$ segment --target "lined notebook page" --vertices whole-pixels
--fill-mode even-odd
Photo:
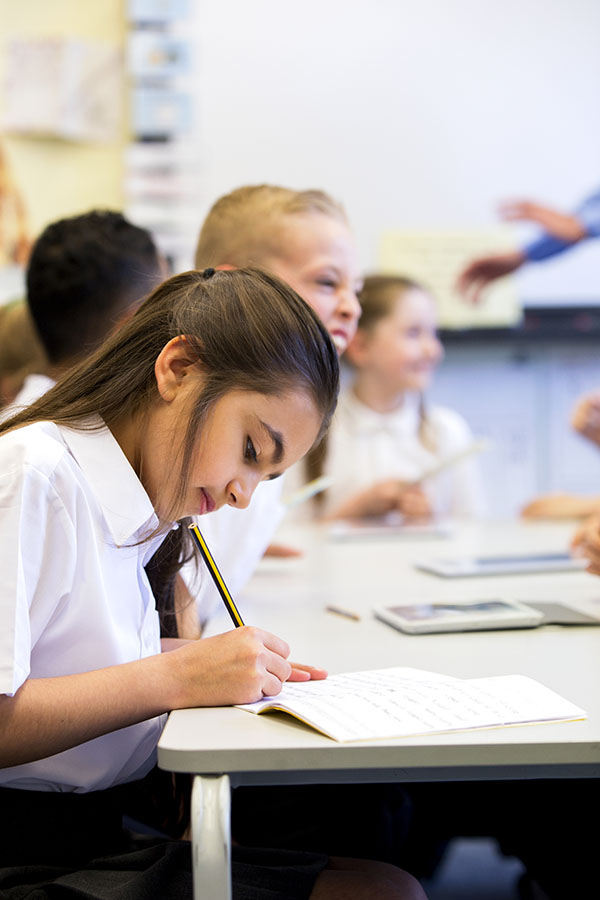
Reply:
[[[336,741],[392,738],[498,726],[585,718],[586,712],[529,677],[517,675],[496,676],[488,678],[464,680],[405,667],[397,667],[363,672],[334,675],[323,681],[286,684],[278,696],[238,707],[254,713],[272,710],[286,711]]]

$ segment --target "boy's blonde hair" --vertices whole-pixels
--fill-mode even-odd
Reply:
[[[289,216],[318,212],[348,225],[344,207],[320,189],[299,191],[273,185],[263,184],[241,187],[218,199],[208,213],[201,230],[196,251],[195,264],[197,269],[228,264],[234,266],[260,265],[271,256],[280,257],[285,254],[285,247],[282,242],[282,220]]]

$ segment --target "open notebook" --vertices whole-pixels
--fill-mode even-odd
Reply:
[[[529,677],[517,675],[510,675],[464,680],[406,667],[396,667],[377,670],[333,675],[325,680],[302,683],[286,683],[279,695],[238,707],[253,713],[275,710],[288,713],[333,739],[340,742],[361,740],[384,739],[539,722],[582,719],[587,716],[583,710]]]

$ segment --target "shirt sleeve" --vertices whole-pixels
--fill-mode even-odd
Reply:
[[[531,262],[537,262],[557,255],[571,248],[574,244],[563,241],[548,234],[546,234],[523,248],[523,252],[527,260]]]
[[[589,237],[596,237],[600,236],[600,190],[587,198],[576,211],[577,217],[584,226]]]
[[[61,603],[70,593],[73,571],[74,528],[63,501],[46,475],[30,465],[17,466],[0,476],[0,541],[3,577],[0,581],[0,693],[14,695],[30,674],[32,651],[49,620],[58,613]]]
[[[527,260],[537,262],[557,255],[572,247],[573,243],[563,241],[546,233],[539,238],[524,247],[523,251]],[[587,237],[600,237],[600,190],[587,197],[576,209],[573,213],[585,228]]]

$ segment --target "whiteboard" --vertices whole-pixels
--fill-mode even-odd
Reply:
[[[352,221],[365,271],[375,268],[381,234],[388,229],[478,228],[496,225],[495,209],[500,200],[527,197],[567,210],[600,184],[600,4],[595,0],[372,0],[303,0],[302,4],[276,0],[222,0],[197,6],[196,40],[199,65],[196,106],[202,143],[202,194],[198,222],[218,196],[242,184],[268,182],[299,188],[322,187],[344,202]],[[517,281],[520,298],[528,303],[600,303],[600,240],[549,262],[527,267]],[[514,226],[516,242],[528,238],[535,232]]]

